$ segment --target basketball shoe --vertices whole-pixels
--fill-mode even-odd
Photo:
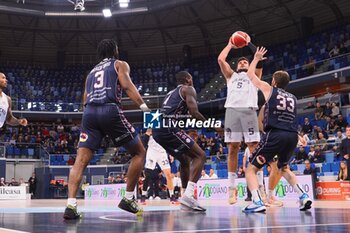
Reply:
[[[182,206],[186,207],[195,211],[204,212],[207,210],[204,207],[200,206],[200,205],[196,199],[192,196],[192,197],[183,196],[180,200],[180,202],[181,206]]]
[[[64,219],[69,220],[77,219],[81,218],[81,213],[80,215],[77,211],[77,207],[71,206],[73,205],[68,205],[65,210],[64,215]]]
[[[137,202],[134,197],[132,200],[129,200],[124,197],[123,198],[120,202],[118,206],[119,208],[131,213],[138,215],[141,215],[143,213],[143,209],[142,208],[138,206]]]
[[[304,193],[300,198],[299,196],[299,205],[300,203],[299,207],[300,211],[304,211],[310,209],[312,204],[312,202],[308,195],[309,194]]]

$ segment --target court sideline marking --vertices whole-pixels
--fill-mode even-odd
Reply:
[[[288,228],[292,228],[311,227],[324,226],[343,225],[350,225],[350,223],[323,223],[325,224],[319,223],[321,224],[315,224],[295,225],[290,225],[270,226],[266,226],[238,228],[229,228],[207,229],[189,230],[185,230],[167,231],[163,231],[149,232],[145,231],[140,233],[160,233],[158,232],[167,233],[187,232],[189,232],[187,233],[194,232],[206,232],[225,231],[231,231],[250,230],[254,230],[269,229]]]

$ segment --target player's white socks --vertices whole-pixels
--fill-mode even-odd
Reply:
[[[294,190],[298,193],[299,197],[300,197],[306,192],[302,189],[301,185],[297,184],[293,185]]]
[[[196,185],[196,183],[189,181],[186,189],[184,193],[184,195],[188,197],[192,197],[194,196],[194,192]]]
[[[229,186],[229,187],[234,188],[236,188],[235,179],[237,178],[237,174],[234,172],[228,172]]]
[[[264,185],[263,181],[264,183],[264,180],[263,171],[259,171],[258,170],[257,175],[259,186]]]
[[[126,191],[125,196],[126,199],[131,200],[132,200],[134,196],[134,192],[130,192]]]
[[[77,205],[77,199],[75,198],[68,198],[67,202],[67,206],[70,205],[74,207],[78,206]]]
[[[262,201],[261,200],[261,199],[258,189],[254,189],[256,190],[251,191],[253,201],[256,202]]]
[[[174,194],[174,190],[169,190],[169,194],[171,198]]]

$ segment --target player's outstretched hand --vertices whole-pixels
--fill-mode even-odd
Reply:
[[[265,47],[257,47],[257,52],[256,50],[255,56],[254,58],[260,61],[263,60],[267,59],[267,58],[263,56],[265,55],[267,51]]]
[[[19,124],[22,126],[27,126],[28,122],[27,119],[23,118],[21,119],[19,119]]]

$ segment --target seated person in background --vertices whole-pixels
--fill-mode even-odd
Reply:
[[[327,150],[327,141],[324,136],[322,132],[320,132],[318,133],[319,137],[318,135],[319,138],[320,139],[316,140],[316,144],[318,144],[319,145],[321,150],[323,151]]]
[[[337,131],[337,132],[335,136],[335,144],[337,145],[341,144],[342,140],[346,138],[345,136],[340,129],[338,130]]]
[[[326,122],[325,129],[326,132],[331,134],[332,133],[334,132],[335,126],[335,122],[333,121],[332,123],[331,118],[332,117],[326,116],[325,118]]]
[[[312,157],[310,161],[314,163],[320,163],[324,162],[325,158],[324,159],[324,154],[322,152],[320,148],[320,146],[316,146],[315,148],[315,152],[313,157]]]
[[[200,179],[209,179],[209,177],[206,173],[205,170],[202,170]]]
[[[331,117],[335,118],[336,117],[338,116],[340,112],[339,108],[334,101],[333,103],[332,101],[332,112]]]
[[[299,164],[304,163],[302,162],[308,158],[308,157],[307,153],[305,151],[303,146],[300,146],[298,151],[296,153],[295,157],[291,163],[294,164]]]
[[[305,166],[305,168],[303,172],[304,175],[310,175],[312,176],[312,180],[314,184],[315,187],[316,177],[316,170],[313,168],[312,168],[309,160],[305,160],[304,162]]]
[[[305,175],[314,174],[315,176],[316,172],[315,169],[311,167],[311,164],[309,160],[308,159],[304,161],[305,167],[303,174]]]
[[[340,129],[344,130],[345,128],[348,124],[347,120],[341,115],[339,114],[337,118],[335,123],[340,127]]]
[[[218,176],[215,174],[214,169],[210,169],[209,178],[210,179],[218,179]]]
[[[340,162],[340,169],[338,175],[338,179],[336,180],[341,181],[349,181],[350,179],[349,175],[348,174],[348,170],[346,160],[345,162],[344,160]]]
[[[20,178],[19,181],[19,186],[27,186],[27,184],[25,183],[23,178]]]
[[[4,177],[1,177],[0,182],[0,186],[7,186],[5,181]]]
[[[316,146],[312,145],[310,146],[310,150],[308,154],[308,158],[310,161],[313,157],[314,158],[315,151],[315,147]]]
[[[326,117],[330,117],[332,113],[332,108],[330,102],[326,102],[326,105],[324,109],[324,116]]]
[[[316,119],[317,121],[323,119],[323,117],[324,111],[319,102],[316,103],[316,108],[314,112],[315,121]]]
[[[19,186],[19,184],[16,180],[15,182],[15,178],[12,178],[10,184],[9,182],[8,186]]]
[[[308,134],[312,132],[312,127],[310,123],[308,118],[305,118],[304,121],[304,123],[302,127],[302,131],[306,134]]]
[[[301,130],[299,134],[298,135],[298,143],[297,145],[298,147],[303,146],[303,147],[307,146],[307,145],[310,141],[309,137],[304,133],[305,132]]]

